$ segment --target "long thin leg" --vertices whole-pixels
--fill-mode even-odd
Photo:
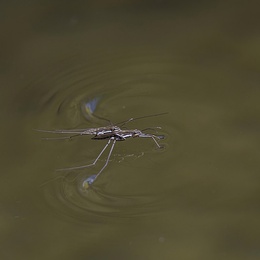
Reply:
[[[98,177],[106,167],[107,166],[113,150],[116,142],[115,138],[114,140],[111,147],[107,158],[105,164],[98,173],[95,178],[95,181]],[[92,184],[94,181],[93,179],[93,181]]]
[[[81,134],[77,134],[73,135],[64,137],[57,137],[43,138],[40,139],[44,140],[48,140],[46,141],[53,140],[59,140],[72,139],[72,138],[77,136],[81,136]]]
[[[162,148],[161,147],[157,141],[156,142],[156,138],[161,139],[155,135],[145,134],[141,133],[143,134],[139,135],[140,138],[152,138],[153,142],[154,141],[158,148]]]
[[[47,133],[62,134],[71,134],[71,135],[63,137],[45,137],[40,139],[45,140],[58,140],[71,139],[77,136],[88,135],[93,135],[95,134],[93,129],[81,129],[63,130],[46,130],[34,129],[35,131]]]
[[[157,141],[156,140],[154,136],[151,136],[151,137],[156,144],[158,148],[162,148],[161,147]]]
[[[70,170],[79,169],[86,168],[92,166],[94,166],[103,153],[106,149],[110,143],[111,141],[111,140],[110,138],[107,144],[106,144],[100,153],[94,161],[94,162],[88,165],[79,166],[67,168],[59,169],[56,170],[58,171]]]

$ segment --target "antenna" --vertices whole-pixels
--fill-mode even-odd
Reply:
[[[121,123],[121,127],[130,122],[133,121],[146,118],[151,117],[159,116],[163,115],[168,114],[168,112],[164,112],[164,113],[155,114],[143,116],[141,117],[131,118],[127,120],[117,123],[116,125],[120,125]]]
[[[92,112],[93,117],[98,118],[96,119],[102,120],[107,122],[111,125],[113,125],[111,121],[110,120],[103,117],[101,117],[93,113]]]

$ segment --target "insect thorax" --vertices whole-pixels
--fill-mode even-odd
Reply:
[[[92,139],[100,140],[105,139],[110,139],[108,138],[119,140],[117,141],[125,139],[121,137],[119,133],[121,132],[121,129],[119,127],[115,126],[111,126],[111,127],[100,128],[95,131],[95,135]]]

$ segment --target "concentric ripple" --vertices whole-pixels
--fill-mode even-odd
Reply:
[[[106,118],[114,122],[119,122],[134,116],[140,116],[162,112],[166,112],[170,105],[161,98],[171,85],[171,76],[166,64],[161,60],[138,56],[134,58],[107,60],[99,60],[95,62],[82,58],[74,57],[67,61],[63,61],[63,65],[58,69],[53,69],[48,75],[31,83],[40,87],[41,93],[39,100],[38,124],[37,128],[49,130],[58,129],[66,129],[95,127],[108,124],[107,122],[92,115],[94,113],[102,118]],[[152,188],[147,190],[142,184],[136,186],[133,192],[121,190],[119,186],[115,189],[108,188],[104,185],[94,185],[85,190],[83,183],[89,176],[93,174],[93,170],[86,169],[78,171],[70,171],[61,173],[58,178],[56,173],[47,184],[43,185],[46,202],[55,210],[66,216],[70,216],[74,219],[85,220],[86,216],[101,217],[107,217],[111,216],[126,217],[136,216],[153,211],[160,197],[154,188],[155,182],[150,179]],[[99,151],[103,141],[91,141],[94,148],[84,148],[89,150],[93,151],[93,156],[86,159],[90,161],[94,160]],[[157,155],[158,152],[147,139],[147,147],[139,146],[139,154],[149,152]],[[71,150],[71,154],[83,153],[83,147],[76,142],[66,148]],[[142,122],[138,120],[138,128],[155,127],[153,120]],[[68,156],[67,160],[69,165],[64,165],[64,168],[73,166],[74,162]],[[126,143],[123,144],[136,152],[137,148]],[[138,175],[140,179],[148,175]],[[64,143],[60,149],[66,149]],[[62,142],[58,142],[55,147],[59,146]],[[165,118],[157,122],[165,121]]]

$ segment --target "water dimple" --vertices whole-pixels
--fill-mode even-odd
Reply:
[[[92,185],[95,180],[97,175],[91,175],[91,176],[87,178],[87,179],[83,181],[82,186],[84,190],[85,190],[89,189],[91,185]]]

